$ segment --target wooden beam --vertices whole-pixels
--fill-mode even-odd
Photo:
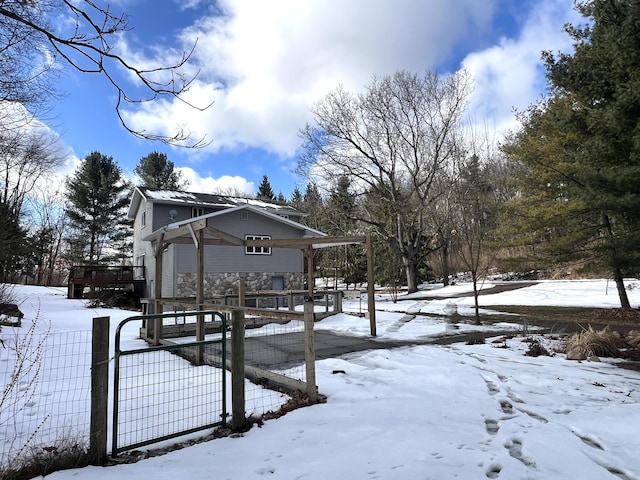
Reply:
[[[160,235],[156,241],[156,243],[154,251],[154,256],[157,258],[160,254],[161,256],[164,249],[164,233],[160,234]]]
[[[206,245],[231,246],[236,246],[224,240],[217,238],[216,239],[204,237],[203,244]],[[194,242],[192,238],[188,237],[178,237],[180,238],[175,238],[170,241],[164,243],[179,244],[184,244],[193,245]]]
[[[293,239],[272,239],[250,240],[245,240],[243,245],[250,246],[256,246],[280,248],[295,248],[304,249],[308,247],[319,248],[349,244],[362,244],[366,243],[366,236],[344,236],[340,237],[312,237]]]
[[[165,231],[164,234],[165,242],[179,237],[190,236],[192,231],[198,231],[204,229],[206,226],[206,222],[205,218],[200,220],[196,220],[180,227],[173,229]]]
[[[208,226],[205,230],[206,232],[211,234],[217,237],[222,240],[226,241],[228,245],[243,246],[244,244],[244,240],[237,237],[233,235],[227,233],[214,227]]]
[[[194,246],[195,244],[196,249],[200,250],[200,245],[201,247],[202,242],[199,241],[199,238],[202,238],[202,230],[198,231],[199,235],[197,237],[192,225],[193,224],[188,224],[188,228],[189,232],[190,233],[193,240]]]

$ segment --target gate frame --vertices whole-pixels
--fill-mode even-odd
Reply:
[[[120,366],[120,357],[158,351],[169,351],[182,349],[190,347],[202,347],[212,344],[222,344],[222,358],[226,359],[226,333],[228,329],[226,315],[218,311],[208,310],[181,312],[162,314],[142,315],[132,316],[125,319],[117,325],[115,336],[114,372],[113,411],[112,438],[112,457],[122,452],[145,446],[218,426],[226,427],[228,415],[226,397],[227,384],[226,377],[226,369],[224,364],[220,367],[212,367],[222,369],[222,389],[221,420],[219,421],[177,432],[160,437],[131,444],[118,448],[118,410]],[[161,323],[164,318],[191,317],[203,318],[207,315],[220,318],[222,338],[217,340],[204,340],[180,344],[159,345],[127,350],[120,350],[120,336],[122,327],[129,322],[141,320],[156,320]]]

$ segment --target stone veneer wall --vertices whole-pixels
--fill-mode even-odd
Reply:
[[[239,282],[241,278],[246,282],[246,291],[272,290],[272,277],[284,277],[285,290],[301,290],[304,286],[304,273],[290,273],[284,272],[266,273],[256,272],[254,273],[209,273],[205,274],[204,283],[204,296],[205,298],[217,295],[237,295]],[[196,294],[196,273],[184,273],[177,276],[177,280],[176,297],[180,298],[187,297],[194,297]]]

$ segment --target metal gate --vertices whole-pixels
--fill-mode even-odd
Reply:
[[[226,357],[226,340],[227,324],[225,314],[213,311],[198,311],[165,314],[133,316],[122,321],[117,327],[115,338],[112,455],[183,435],[226,424],[227,418],[226,391],[226,370],[223,364]],[[143,320],[146,324],[172,322],[195,326],[194,320],[208,318],[207,324],[216,326],[214,333],[208,334],[205,341],[174,341],[155,346],[139,348],[139,332],[131,322]],[[205,355],[207,359],[215,358],[217,362],[204,362]]]

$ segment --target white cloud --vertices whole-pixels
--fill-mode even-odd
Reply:
[[[461,43],[472,40],[487,28],[491,19],[494,0],[460,0],[453,2],[446,0],[400,0],[396,2],[372,2],[368,0],[309,0],[302,2],[296,0],[262,1],[221,0],[217,5],[222,14],[203,18],[182,33],[183,45],[191,45],[197,38],[198,46],[193,60],[201,72],[186,98],[200,105],[212,98],[216,103],[205,112],[197,112],[177,102],[158,102],[142,105],[140,110],[129,112],[127,118],[135,128],[173,133],[176,126],[188,126],[196,136],[206,133],[211,142],[210,151],[248,146],[261,148],[286,156],[292,155],[299,145],[298,131],[310,117],[311,105],[341,83],[350,89],[359,89],[370,80],[373,74],[384,75],[400,69],[422,72],[446,60]]]
[[[218,178],[214,178],[210,176],[201,176],[199,173],[188,167],[177,167],[176,171],[182,173],[184,179],[190,183],[186,190],[197,192],[237,195],[252,195],[255,191],[255,184],[240,176],[229,176],[225,175]]]
[[[542,2],[534,9],[517,38],[502,38],[499,43],[486,50],[470,53],[461,64],[470,71],[474,80],[474,91],[470,99],[471,114],[481,122],[491,121],[498,132],[502,133],[515,127],[514,109],[521,111],[539,99],[546,86],[545,74],[541,60],[542,50],[567,51],[571,46],[571,40],[563,29],[564,23],[580,18],[573,8],[573,3],[562,0],[548,0]]]
[[[216,6],[219,13],[201,17],[198,22],[182,31],[181,40],[186,48],[198,40],[191,68],[200,68],[199,77],[185,97],[188,102],[198,105],[215,102],[208,110],[199,112],[178,101],[158,101],[140,106],[138,110],[127,112],[126,117],[134,128],[170,134],[182,126],[191,131],[194,139],[206,136],[210,144],[204,151],[191,153],[193,160],[213,152],[251,147],[261,148],[286,158],[293,156],[300,143],[298,131],[310,119],[312,104],[341,83],[350,90],[359,90],[370,81],[373,74],[384,75],[402,69],[418,72],[436,68],[457,55],[460,60],[477,45],[478,50],[465,56],[461,63],[475,77],[474,92],[470,98],[471,116],[501,132],[515,126],[514,109],[522,110],[540,98],[546,84],[540,58],[543,50],[567,50],[571,40],[563,30],[564,23],[580,18],[573,8],[573,3],[565,0],[543,0],[519,3],[508,0],[429,0],[400,0],[393,2],[322,0],[279,0],[271,2],[260,0],[220,0]],[[517,10],[517,15],[525,20],[520,31],[487,47],[486,39],[498,14],[505,16],[504,7]],[[167,59],[177,51],[167,51]],[[449,68],[459,68],[454,61]]]

